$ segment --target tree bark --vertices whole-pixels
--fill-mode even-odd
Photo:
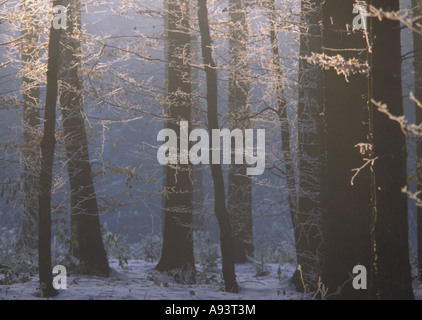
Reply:
[[[56,104],[58,88],[58,70],[60,51],[60,45],[61,29],[56,30],[51,25],[48,49],[47,89],[44,116],[44,128],[43,137],[41,143],[41,157],[40,186],[40,191],[38,199],[39,209],[38,259],[39,265],[39,275],[41,294],[44,297],[51,297],[59,294],[53,287],[52,283],[51,246],[51,198],[52,178],[54,155],[56,141],[55,136],[56,108]],[[62,4],[61,0],[52,3],[56,5]]]
[[[371,268],[371,278],[369,290],[370,297],[374,299],[413,299],[413,294],[409,261],[407,196],[401,189],[407,185],[407,165],[406,140],[399,124],[391,120],[383,113],[374,110],[371,121],[374,156],[378,159],[374,162],[373,208],[371,226],[372,255]],[[401,72],[401,31],[399,22],[386,19],[371,18],[370,23],[372,50],[371,62],[372,66],[370,81],[371,99],[387,104],[390,112],[397,116],[403,116],[403,110]],[[400,10],[399,0],[373,0],[369,2],[375,7],[387,11],[396,11]]]
[[[193,202],[192,164],[180,164],[176,166],[168,165],[165,174],[165,200],[162,255],[156,269],[160,271],[177,271],[176,280],[181,276],[180,281],[187,283],[195,283],[195,268],[193,246],[193,224],[192,220]],[[168,26],[168,89],[169,112],[166,127],[175,131],[178,135],[178,146],[180,151],[180,121],[189,121],[189,135],[191,128],[191,88],[190,77],[191,69],[189,64],[190,48],[189,1],[168,0],[167,4]]]
[[[422,47],[422,35],[414,31],[413,34],[414,61],[415,79],[415,96],[418,101],[422,103],[422,53],[421,55]],[[417,225],[418,269],[418,276],[420,281],[422,281],[422,207],[417,206]],[[422,137],[417,137],[417,191],[422,192]],[[414,17],[422,17],[422,0],[412,0],[412,7],[414,10]],[[422,109],[416,106],[416,124],[422,124]]]
[[[221,250],[223,265],[223,274],[226,292],[237,293],[239,289],[236,281],[234,257],[233,246],[233,236],[231,228],[229,212],[226,207],[225,190],[222,168],[220,164],[211,164],[211,171],[214,184],[214,208],[216,217],[217,217],[220,230],[220,236]],[[208,122],[208,127],[210,132],[214,129],[219,129],[218,118],[218,89],[217,68],[213,59],[212,48],[212,43],[209,25],[207,4],[207,0],[198,0],[198,17],[201,36],[202,52],[203,60],[205,67],[207,86]],[[210,133],[210,147],[212,144],[212,136]]]
[[[351,185],[352,170],[362,166],[362,156],[355,146],[360,143],[366,143],[369,131],[368,124],[367,80],[365,75],[357,74],[349,76],[348,83],[343,75],[339,75],[333,70],[324,70],[324,101],[327,130],[327,209],[325,234],[326,244],[326,254],[322,281],[329,290],[329,294],[332,298],[349,299],[363,299],[367,298],[365,290],[355,290],[352,285],[351,276],[353,269],[356,265],[368,266],[370,253],[369,242],[370,192],[370,176],[368,168],[363,169]],[[345,59],[356,58],[366,62],[366,42],[361,32],[352,31],[351,25],[354,18],[353,9],[354,0],[343,0],[340,6],[338,0],[326,0],[323,5],[323,40],[324,50],[327,55],[336,55],[340,53]]]
[[[193,222],[195,231],[205,232],[207,220],[204,200],[203,168],[203,165],[202,163],[192,166],[193,178]],[[198,68],[192,68],[191,71],[192,111],[192,129],[201,129],[202,117],[201,102],[199,96],[199,72]],[[200,62],[199,52],[200,48],[199,39],[195,33],[192,33],[191,42],[192,63],[199,66]],[[190,13],[192,17],[191,21],[195,21],[197,19],[193,19],[197,9],[196,3],[191,2],[192,8]],[[191,27],[196,29],[198,27],[196,24]]]
[[[297,261],[301,268],[301,278],[297,271],[293,279],[298,290],[303,291],[302,279],[309,289],[314,290],[321,274],[324,247],[324,242],[322,233],[324,216],[326,212],[325,162],[326,158],[325,123],[323,103],[323,71],[317,66],[310,64],[304,59],[314,53],[322,53],[322,32],[321,28],[322,14],[322,0],[301,0],[301,24],[300,45],[299,80],[298,122],[299,154],[299,186],[297,220],[295,232],[296,240]]]
[[[82,51],[80,39],[81,29],[80,0],[65,0],[64,4],[67,8],[67,28],[64,34],[61,48],[62,52],[60,99],[61,110],[63,117],[63,127],[67,159],[68,173],[71,191],[71,228],[72,252],[80,260],[79,273],[108,277],[110,269],[102,239],[97,201],[89,158],[88,141],[85,129],[82,91],[81,66],[81,57]]]
[[[229,59],[230,63],[229,78],[229,110],[230,118],[229,120],[231,129],[249,129],[251,125],[249,117],[250,112],[249,95],[250,88],[248,47],[249,35],[245,0],[229,0]],[[251,177],[246,174],[247,165],[243,164],[232,164],[229,169],[228,192],[228,201],[227,205],[231,215],[231,222],[233,233],[234,259],[236,263],[244,263],[248,261],[247,257],[254,257],[253,227],[252,208],[252,184]]]

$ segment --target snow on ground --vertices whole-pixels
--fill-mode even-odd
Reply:
[[[419,285],[418,287],[414,289],[414,293],[416,301],[417,300],[422,300],[422,285]]]
[[[147,263],[143,261],[135,260],[129,261],[128,269],[122,269],[116,260],[111,260],[112,273],[110,277],[106,279],[97,277],[87,276],[69,275],[67,281],[67,290],[61,290],[59,295],[52,300],[111,300],[115,299],[124,300],[241,300],[245,299],[254,300],[299,299],[300,295],[289,282],[295,268],[292,264],[280,265],[281,274],[279,275],[278,265],[266,265],[269,274],[256,278],[256,267],[252,264],[244,264],[236,266],[236,271],[238,282],[241,288],[240,294],[232,294],[224,292],[220,274],[216,273],[204,272],[201,267],[197,266],[198,273],[196,285],[187,285],[176,283],[171,277],[153,270],[155,264]],[[30,282],[0,286],[0,299],[27,300],[34,300],[41,299],[36,296],[38,285],[38,278],[34,277]]]
[[[196,285],[186,285],[177,283],[169,276],[153,270],[155,264],[137,260],[130,260],[127,269],[122,269],[116,260],[111,260],[112,273],[110,277],[106,279],[97,277],[87,276],[69,275],[67,281],[67,290],[61,290],[59,295],[52,300],[283,300],[312,299],[312,294],[305,297],[296,291],[289,281],[296,267],[290,264],[280,265],[270,264],[266,265],[267,276],[257,276],[256,265],[248,264],[236,265],[236,272],[241,290],[240,294],[231,294],[223,291],[223,284],[221,280],[221,274],[208,272],[204,272],[201,267],[197,266],[198,273]],[[36,296],[38,285],[38,278],[34,277],[31,281],[23,284],[4,285],[0,286],[0,300],[37,300],[42,299]],[[422,285],[415,289],[415,295],[418,300],[422,300]]]

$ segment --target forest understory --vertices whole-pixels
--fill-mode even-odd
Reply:
[[[316,299],[316,292],[302,293],[296,291],[295,286],[290,282],[295,270],[295,264],[286,264],[282,265],[272,264],[259,265],[251,263],[237,265],[238,281],[240,288],[240,294],[225,293],[220,273],[205,271],[201,266],[197,266],[198,273],[197,284],[189,285],[175,282],[174,277],[165,275],[154,270],[154,264],[138,260],[130,260],[124,268],[120,268],[118,260],[111,260],[110,265],[113,270],[109,278],[104,278],[72,275],[68,276],[68,290],[60,290],[60,295],[49,299],[58,300],[309,300]],[[0,285],[0,299],[9,300],[27,300],[42,299],[39,295],[39,277],[34,277],[28,282],[9,285]],[[415,300],[422,300],[422,285],[415,285]]]
[[[0,0],[0,299],[128,299],[151,300],[171,299],[326,300],[422,300],[422,0]]]

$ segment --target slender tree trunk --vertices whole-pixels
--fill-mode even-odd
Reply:
[[[192,199],[193,195],[192,170],[191,164],[184,165],[180,164],[176,166],[168,165],[165,172],[166,185],[166,192],[164,216],[163,237],[162,255],[156,269],[160,271],[178,270],[181,277],[180,281],[190,283],[195,282],[195,268],[193,246],[193,229],[192,214],[193,208]],[[168,84],[169,120],[166,124],[167,128],[171,129],[178,133],[178,144],[180,148],[180,121],[189,121],[189,132],[191,128],[191,101],[190,66],[188,62],[190,55],[189,1],[167,0],[168,30]]]
[[[371,225],[372,255],[371,268],[370,297],[374,299],[413,299],[413,293],[411,279],[409,257],[407,196],[401,189],[407,185],[407,166],[406,139],[401,130],[400,125],[381,112],[374,111],[371,120],[374,157],[378,157],[374,164],[373,199],[373,209]],[[397,116],[403,116],[403,110],[401,72],[401,31],[399,22],[386,19],[371,18],[370,26],[372,45],[372,69],[370,81],[371,99],[387,104],[390,112]],[[400,9],[399,1],[393,0],[373,0],[369,2],[376,8],[380,8],[386,11],[396,11]]]
[[[357,144],[366,142],[369,131],[368,125],[367,84],[366,76],[361,74],[351,75],[348,83],[343,75],[339,75],[333,70],[324,70],[324,98],[327,132],[327,208],[325,235],[326,243],[326,256],[324,265],[323,282],[329,290],[332,298],[351,299],[366,299],[366,290],[355,290],[352,285],[351,276],[353,269],[356,265],[369,266],[370,245],[369,232],[370,202],[370,176],[368,168],[362,170],[351,185],[352,169],[361,167],[363,162]],[[328,56],[340,54],[346,59],[355,58],[366,61],[366,43],[361,31],[353,31],[350,26],[355,18],[353,11],[354,0],[343,0],[340,6],[338,0],[326,0],[323,5],[323,39],[324,51]]]
[[[203,172],[203,165],[201,163],[197,165],[193,165],[192,172],[193,170],[193,201],[194,227],[196,231],[206,232],[206,221],[204,201]],[[191,72],[192,108],[192,129],[200,129],[202,120],[201,115],[201,102],[199,96],[199,72],[198,68],[192,68]],[[193,64],[198,65],[200,64],[199,52],[200,48],[199,40],[196,34],[192,32],[191,43],[191,49]],[[195,2],[191,2],[192,8],[191,13],[192,16],[196,15],[197,7]],[[197,25],[191,27],[197,29]],[[193,21],[197,19],[190,19]]]
[[[422,102],[422,35],[413,31],[414,64],[415,74],[415,96],[418,101]],[[422,281],[422,207],[417,207],[417,226],[418,248],[418,276],[420,281]],[[422,192],[422,139],[420,136],[417,141],[417,175],[418,179],[417,184],[417,191]],[[422,17],[422,0],[412,0],[412,7],[414,10],[414,17]],[[422,124],[422,109],[416,106],[416,124]]]
[[[38,204],[37,199],[38,181],[40,161],[40,155],[36,140],[40,124],[40,116],[39,95],[40,97],[39,83],[34,72],[36,62],[39,58],[38,39],[38,31],[34,22],[35,17],[30,12],[34,12],[36,3],[31,3],[27,0],[22,0],[21,3],[22,10],[27,17],[27,19],[22,26],[24,28],[22,32],[23,42],[21,59],[24,75],[22,80],[23,84],[23,113],[24,135],[23,149],[22,156],[24,164],[23,184],[24,196],[24,209],[22,219],[22,226],[19,243],[23,246],[27,246],[33,249],[37,247],[37,235],[38,225],[37,210]]]
[[[272,63],[274,67],[274,77],[276,77],[277,99],[277,110],[279,119],[281,123],[281,127],[282,149],[284,158],[287,184],[287,191],[289,207],[290,207],[293,224],[297,226],[297,218],[296,214],[297,204],[297,198],[294,167],[293,164],[293,154],[291,148],[291,141],[289,121],[287,111],[287,103],[285,98],[284,85],[284,74],[279,50],[278,33],[276,18],[276,13],[275,0],[269,0],[270,10],[270,34],[272,54]]]
[[[220,230],[221,251],[223,264],[223,274],[225,285],[225,291],[230,292],[237,293],[239,289],[236,281],[234,257],[233,246],[233,236],[231,228],[229,212],[226,207],[225,190],[222,168],[220,164],[212,164],[211,169],[214,186],[214,200],[215,198],[214,208]],[[202,43],[202,55],[205,68],[207,83],[208,124],[209,131],[219,128],[218,121],[218,89],[217,68],[213,59],[211,38],[208,17],[207,0],[198,0],[198,17]],[[212,135],[210,133],[210,146],[212,145],[211,140]]]
[[[323,104],[323,72],[319,67],[308,63],[304,58],[309,56],[313,53],[322,53],[322,32],[321,28],[322,14],[322,0],[301,0],[301,22],[299,76],[298,128],[299,134],[299,193],[296,233],[296,243],[297,261],[302,274],[296,273],[293,280],[299,290],[303,290],[302,278],[311,291],[315,289],[322,269],[323,236],[323,220],[326,209],[325,192],[325,163],[326,159],[325,122]]]
[[[82,92],[81,65],[81,57],[82,51],[80,39],[81,31],[80,0],[65,0],[64,4],[67,8],[68,25],[62,41],[62,54],[60,98],[61,111],[63,116],[63,126],[67,158],[68,172],[71,191],[71,230],[73,245],[73,252],[80,261],[80,273],[91,275],[108,276],[110,271],[106,253],[102,239],[97,201],[89,158],[88,141],[85,129]]]
[[[285,166],[285,173],[287,184],[287,197],[294,231],[298,266],[292,280],[299,291],[304,291],[303,281],[307,287],[311,283],[310,278],[312,275],[310,268],[313,266],[307,262],[305,254],[309,254],[311,252],[303,252],[310,249],[306,245],[306,240],[310,239],[309,230],[305,224],[306,221],[299,220],[304,217],[299,215],[298,210],[297,195],[295,173],[293,158],[293,151],[291,147],[291,140],[290,129],[284,90],[283,68],[279,50],[278,33],[276,14],[276,5],[274,0],[269,0],[270,34],[272,53],[272,63],[274,67],[276,82],[277,80],[277,109],[278,115],[281,125],[282,148]]]
[[[229,58],[230,62],[229,81],[229,103],[230,123],[231,129],[249,129],[251,125],[249,117],[250,112],[249,95],[249,84],[250,80],[249,73],[249,61],[248,48],[249,36],[246,5],[245,0],[229,0]],[[231,214],[231,221],[233,233],[234,258],[236,263],[244,263],[248,261],[247,256],[254,257],[253,227],[252,210],[252,186],[251,177],[246,174],[247,165],[233,164],[229,170],[228,193],[228,209]]]
[[[51,196],[53,164],[55,146],[56,142],[55,138],[56,104],[58,88],[58,70],[60,51],[60,45],[61,29],[56,30],[51,26],[49,39],[48,52],[47,87],[45,108],[44,115],[44,131],[41,143],[41,157],[40,186],[40,191],[38,200],[39,208],[39,233],[38,237],[39,241],[38,246],[39,275],[41,292],[42,297],[51,297],[57,295],[57,291],[53,288],[52,283],[51,248]],[[52,3],[56,5],[62,4],[60,0]]]

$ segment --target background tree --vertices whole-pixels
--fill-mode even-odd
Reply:
[[[160,271],[168,271],[176,269],[183,273],[183,280],[189,282],[195,282],[195,267],[193,250],[192,199],[193,194],[192,169],[191,163],[187,165],[181,164],[176,166],[170,165],[166,166],[165,181],[165,203],[163,229],[163,242],[161,260],[155,268]],[[190,66],[187,60],[190,56],[190,44],[189,1],[168,0],[167,4],[168,28],[167,32],[168,50],[168,79],[167,83],[168,97],[168,119],[166,127],[175,131],[178,135],[178,155],[180,150],[181,139],[180,134],[180,121],[187,121],[191,125],[191,99]],[[188,136],[191,129],[189,125]]]
[[[370,297],[376,299],[413,299],[413,294],[409,258],[408,235],[408,213],[407,196],[402,190],[407,184],[407,164],[406,139],[398,123],[390,120],[386,114],[374,111],[371,115],[371,123],[373,147],[373,157],[376,158],[373,168],[372,192],[373,202],[371,225],[371,270]],[[396,116],[403,116],[403,109],[401,68],[401,35],[400,22],[380,17],[370,18],[370,24],[372,47],[371,61],[370,94],[372,101],[385,103],[388,107],[390,113]],[[397,12],[401,9],[399,2],[392,0],[374,0],[369,2],[374,8],[389,12]]]
[[[249,60],[248,48],[249,44],[249,27],[247,16],[246,0],[229,0],[228,6],[229,28],[229,77],[228,81],[230,126],[231,130],[236,129],[244,130],[250,128],[250,116],[249,93],[250,89]],[[246,174],[246,165],[238,164],[232,164],[229,169],[228,192],[228,201],[227,205],[231,215],[231,220],[234,238],[233,242],[235,258],[235,263],[243,263],[248,261],[246,256],[254,257],[253,223],[252,214],[252,184],[251,177]]]
[[[58,74],[60,54],[60,40],[62,29],[56,29],[51,25],[48,49],[47,86],[44,115],[44,128],[43,137],[41,141],[41,168],[39,182],[40,180],[40,190],[38,199],[39,209],[38,259],[39,267],[39,275],[41,294],[44,297],[51,297],[57,295],[57,290],[53,289],[53,284],[51,260],[51,193],[54,153],[56,141],[55,136],[56,112],[56,105],[58,89]],[[61,5],[62,1],[54,1],[52,5]]]
[[[357,145],[366,142],[369,130],[368,125],[367,82],[365,74],[356,74],[346,77],[332,69],[324,70],[324,103],[327,131],[327,208],[325,233],[326,247],[323,280],[333,298],[351,299],[356,298],[361,299],[366,298],[365,290],[356,290],[352,287],[351,276],[353,268],[357,265],[369,266],[370,177],[368,169],[364,167],[351,185],[352,169],[361,167],[362,160]],[[343,1],[341,7],[336,0],[326,0],[323,5],[323,41],[324,53],[330,58],[340,53],[344,59],[356,59],[365,62],[367,58],[367,52],[366,43],[361,31],[353,31],[351,25],[355,17],[353,10],[354,0]],[[365,148],[361,148],[361,152],[366,155]]]
[[[201,106],[202,106],[199,92],[200,88],[200,82],[198,65],[200,64],[200,40],[197,32],[195,32],[198,28],[196,16],[197,16],[197,3],[194,1],[190,1],[191,9],[190,8],[191,20],[191,54],[192,58],[191,75],[191,85],[192,125],[192,129],[199,129],[203,124],[203,116]],[[204,236],[206,231],[207,219],[207,215],[205,205],[204,178],[204,168],[202,163],[192,166],[193,178],[193,220],[195,231],[199,232],[198,236]]]
[[[295,238],[296,252],[302,237],[307,237],[300,228],[299,223],[297,196],[296,175],[290,124],[288,113],[287,100],[285,94],[285,84],[286,80],[283,69],[279,46],[278,34],[279,30],[279,24],[277,15],[276,2],[272,0],[267,2],[270,25],[270,34],[273,74],[276,84],[276,91],[277,109],[275,110],[281,125],[280,127],[284,167],[284,171],[286,179],[287,191],[286,189],[288,206],[290,211]],[[293,281],[297,287],[302,286],[302,275],[298,268],[293,277]],[[297,255],[298,266],[300,265],[299,254],[297,251]]]
[[[298,137],[299,141],[298,151],[299,163],[299,187],[298,192],[299,196],[298,203],[296,230],[296,248],[298,264],[301,268],[302,277],[296,272],[293,281],[300,290],[302,283],[301,277],[309,289],[315,289],[321,272],[324,248],[323,243],[323,221],[326,210],[325,205],[326,200],[325,173],[326,150],[325,145],[325,123],[323,103],[323,73],[320,67],[309,63],[306,59],[314,53],[322,54],[322,32],[321,28],[322,18],[322,0],[301,0],[301,7],[300,58],[299,63]]]
[[[40,95],[38,74],[36,69],[36,65],[39,58],[40,49],[39,44],[39,31],[37,27],[38,17],[34,14],[37,10],[39,5],[38,1],[21,0],[21,9],[26,18],[22,23],[22,52],[21,56],[23,73],[22,83],[23,105],[23,120],[24,136],[22,157],[24,165],[23,176],[24,205],[22,219],[22,224],[20,236],[20,244],[34,249],[37,245],[37,231],[38,227],[37,208],[38,206],[36,194],[38,188],[39,162],[40,155],[37,147],[36,149],[38,132],[40,124]]]
[[[239,289],[236,279],[233,246],[233,236],[231,228],[230,217],[226,205],[225,189],[222,168],[220,164],[212,164],[211,169],[214,186],[214,210],[218,221],[220,232],[220,241],[223,269],[223,275],[225,286],[227,292],[237,293]],[[208,126],[209,132],[219,128],[218,119],[218,88],[217,67],[213,58],[211,37],[208,17],[207,0],[198,0],[198,17],[201,36],[201,44],[203,60],[206,74],[208,115]],[[210,135],[210,147],[212,144],[212,135]]]
[[[413,33],[414,68],[415,84],[415,96],[418,101],[422,101],[422,56],[421,52],[422,48],[422,35],[414,30]],[[417,222],[418,244],[418,275],[420,280],[422,280],[422,207],[418,206],[417,209]],[[418,176],[417,185],[418,191],[422,191],[422,140],[420,137],[417,142],[417,178]],[[412,5],[414,18],[418,20],[422,18],[422,1],[418,0],[412,0]],[[416,123],[422,123],[422,109],[416,106]]]
[[[73,253],[80,261],[79,271],[83,274],[105,276],[109,276],[110,270],[105,249],[103,243],[100,226],[99,213],[92,172],[88,148],[88,141],[85,129],[85,114],[83,108],[83,93],[81,71],[81,57],[82,53],[81,40],[82,33],[81,26],[81,0],[66,0],[62,3],[67,7],[67,28],[63,35],[61,43],[62,54],[60,76],[60,102],[63,119],[63,128],[67,159],[68,174],[71,192],[71,221],[72,249]]]

